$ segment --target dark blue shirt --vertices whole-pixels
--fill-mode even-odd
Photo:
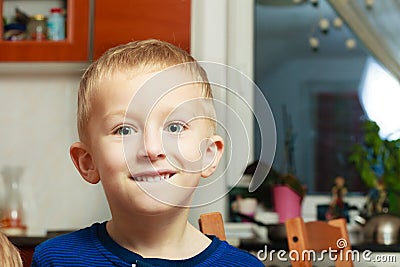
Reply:
[[[32,267],[43,266],[49,267],[56,266],[70,267],[73,266],[78,267],[89,266],[104,267],[109,266],[132,267],[144,267],[148,266],[169,267],[189,266],[204,267],[208,266],[219,267],[251,267],[264,266],[256,257],[245,251],[239,249],[230,245],[226,242],[220,240],[214,236],[209,236],[211,243],[208,247],[196,256],[182,260],[172,260],[156,258],[144,258],[138,254],[126,249],[115,242],[108,234],[104,223],[96,223],[87,228],[48,240],[37,246],[34,253]]]

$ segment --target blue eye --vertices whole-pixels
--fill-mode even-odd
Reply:
[[[173,133],[178,133],[182,132],[185,128],[185,126],[181,123],[173,122],[175,123],[172,123],[168,125],[167,124],[166,131]]]
[[[127,126],[123,126],[119,128],[118,128],[116,132],[117,134],[125,136],[123,135],[130,135],[134,133],[136,131],[131,127]]]

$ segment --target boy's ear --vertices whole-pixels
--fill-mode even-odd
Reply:
[[[223,154],[224,148],[224,143],[222,137],[218,136],[219,135],[214,135],[208,140],[210,141],[208,145],[207,146],[205,153],[205,160],[206,164],[205,169],[203,169],[201,173],[201,177],[206,178],[210,176],[214,173]]]
[[[93,161],[93,159],[91,155],[88,150],[87,146],[84,143],[80,142],[76,142],[71,145],[70,150],[70,154],[72,161],[82,177],[88,182],[92,184],[96,184],[100,181],[100,177]]]

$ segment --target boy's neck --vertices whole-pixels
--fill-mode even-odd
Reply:
[[[114,218],[107,223],[107,230],[112,239],[125,248],[139,254],[144,257],[162,258],[171,259],[183,259],[193,257],[205,249],[209,245],[211,241],[194,227],[187,221],[189,209],[179,209],[171,213],[155,216],[135,216],[133,220],[116,219]]]

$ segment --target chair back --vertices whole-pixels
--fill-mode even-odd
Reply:
[[[209,235],[213,235],[217,237],[221,240],[226,240],[226,238],[223,220],[222,216],[220,212],[211,212],[213,213],[209,213],[201,214],[199,220],[198,220],[200,231],[205,234]]]
[[[338,251],[334,255],[336,267],[353,267],[351,248],[347,228],[347,224],[345,218],[331,220],[327,222],[321,221],[304,222],[301,217],[297,217],[286,220],[285,224],[289,249],[290,252],[296,251],[296,257],[292,257],[292,267],[312,267],[312,258],[310,253],[319,252],[329,252],[324,255],[326,256],[334,250]]]

